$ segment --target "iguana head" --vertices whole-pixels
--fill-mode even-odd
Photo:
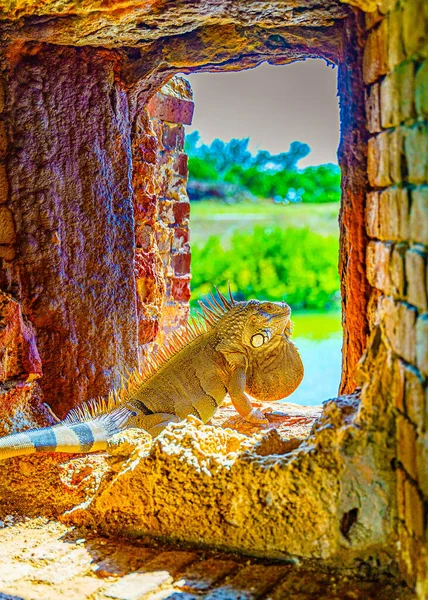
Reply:
[[[218,299],[212,295],[207,297],[204,304],[200,302],[204,320],[215,329],[221,339],[217,347],[220,351],[231,352],[242,351],[243,346],[250,350],[264,349],[268,343],[270,347],[273,341],[278,340],[283,333],[288,337],[291,333],[291,324],[290,320],[291,308],[284,302],[276,302],[252,300],[239,302],[235,301],[229,289],[229,299],[222,295],[216,287]]]
[[[275,335],[279,335],[285,332],[289,333],[291,309],[285,302],[273,302],[252,300],[247,303],[247,317],[243,323],[242,340],[245,345],[253,349],[260,348],[269,343]]]

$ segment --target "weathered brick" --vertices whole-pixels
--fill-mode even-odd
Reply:
[[[405,409],[404,405],[405,375],[405,363],[400,359],[395,359],[393,362],[393,371],[391,392],[394,399],[394,405],[400,412],[404,413]]]
[[[124,577],[110,586],[103,592],[105,596],[119,600],[142,600],[148,593],[156,590],[171,577],[168,571],[142,572],[137,571]]]
[[[367,128],[370,133],[377,133],[381,131],[381,125],[380,121],[381,117],[380,104],[380,92],[378,83],[374,83],[373,85],[367,87],[365,91],[365,100],[367,120]]]
[[[397,302],[389,297],[383,297],[380,304],[383,315],[387,336],[395,353],[403,358],[411,364],[415,364],[416,356],[416,334],[415,329],[417,313],[417,309],[409,304],[402,302]]]
[[[424,381],[418,370],[410,365],[406,367],[405,374],[405,411],[408,417],[417,429],[418,433],[422,433],[425,423],[425,394]]]
[[[190,268],[191,256],[190,252],[174,254],[171,261],[172,266],[176,275],[186,275],[190,273]]]
[[[163,147],[170,149],[182,150],[184,146],[185,134],[184,127],[180,124],[175,124],[163,123],[162,139]]]
[[[417,539],[410,534],[404,523],[399,521],[397,529],[400,546],[400,551],[397,556],[400,572],[405,576],[407,581],[412,582],[412,585],[415,585],[416,579],[416,566],[418,562],[420,554],[420,544]]]
[[[401,128],[398,127],[389,133],[389,168],[391,181],[396,184],[401,183],[403,179],[403,132]]]
[[[408,172],[408,182],[416,184],[422,184],[428,182],[428,133],[426,125],[422,124],[416,124],[415,126],[406,129],[404,141]]]
[[[398,208],[399,222],[399,239],[402,241],[407,241],[409,238],[409,194],[407,188],[397,188],[396,199]]]
[[[194,590],[200,592],[205,592],[217,582],[237,569],[238,565],[236,561],[224,559],[210,558],[191,566],[185,573],[183,577],[183,581],[177,583],[178,587],[187,590]]]
[[[426,376],[428,376],[428,314],[423,314],[418,317],[416,324],[416,364],[419,370]]]
[[[404,484],[405,486],[406,475],[404,471],[399,467],[396,472],[396,479],[397,501],[397,508],[398,518],[404,521],[405,517],[405,491]]]
[[[389,13],[388,18],[388,28],[389,32],[388,41],[388,64],[390,69],[401,63],[405,57],[402,38],[402,11],[400,7],[398,9]]]
[[[405,498],[405,524],[410,532],[420,538],[424,538],[424,509],[423,502],[415,485],[407,479],[404,484]]]
[[[424,6],[424,0],[412,0],[404,3],[403,10],[403,35],[404,49],[407,56],[409,57],[416,53],[422,52],[424,46],[426,51],[426,22]]]
[[[372,238],[379,238],[379,192],[370,192],[367,194],[365,214],[366,228],[367,235]]]
[[[368,176],[370,185],[374,187],[386,187],[392,183],[389,174],[389,136],[388,132],[383,132],[374,137],[370,138],[368,142]]]
[[[194,104],[192,101],[172,96],[168,96],[159,92],[149,100],[147,107],[150,116],[167,122],[187,125],[191,125],[194,111]]]
[[[190,285],[190,279],[187,277],[181,277],[179,278],[173,278],[171,285],[171,291],[173,299],[180,302],[188,302],[191,296]]]
[[[165,551],[154,557],[144,564],[143,570],[150,572],[155,571],[166,571],[175,578],[179,576],[182,571],[191,563],[197,560],[198,556],[197,552],[187,551],[182,551],[174,550],[172,551]]]
[[[364,50],[363,61],[363,78],[365,83],[368,84],[375,82],[381,75],[388,73],[388,21],[385,17],[378,27],[369,32]]]
[[[400,123],[414,117],[414,63],[410,61],[399,65],[396,70],[398,79],[399,101],[399,109]]]
[[[391,284],[391,292],[395,298],[396,297],[403,299],[405,295],[406,284],[405,273],[405,256],[407,248],[407,244],[396,244],[393,249],[390,268]]]
[[[175,224],[179,225],[183,223],[189,219],[190,215],[190,202],[175,202],[173,208],[174,220]]]
[[[416,463],[416,430],[410,421],[401,415],[397,415],[396,421],[397,433],[397,456],[405,471],[409,474],[411,478],[416,480],[417,476]]]
[[[392,244],[381,242],[370,241],[367,246],[367,254],[366,258],[367,270],[367,279],[371,285],[387,294],[390,292],[391,284],[389,272],[389,268],[392,249]]]
[[[412,201],[410,213],[410,239],[414,242],[423,244],[428,246],[428,186],[424,186],[413,189],[411,193]]]
[[[398,240],[400,231],[400,218],[398,201],[397,199],[400,193],[399,188],[388,188],[380,193],[379,202],[379,238],[382,240]]]
[[[399,94],[397,73],[393,71],[386,75],[381,83],[380,88],[381,120],[382,128],[394,127],[399,124],[400,120],[399,107]]]
[[[428,461],[428,430],[423,435],[419,436],[416,443],[416,458],[417,478],[418,484],[424,496],[428,499],[428,467],[427,469]]]
[[[187,154],[183,153],[180,153],[176,158],[174,163],[174,167],[178,174],[182,176],[183,177],[187,177],[188,175],[188,158]]]
[[[173,231],[173,236],[172,250],[176,251],[189,248],[189,229],[186,227],[176,227]]]
[[[12,213],[8,207],[4,206],[0,206],[0,244],[10,244],[14,243],[15,239],[15,227]]]
[[[419,68],[416,73],[415,82],[415,101],[417,114],[423,117],[428,117],[428,60],[425,60]]]
[[[408,302],[424,311],[428,309],[426,286],[426,268],[425,266],[426,254],[418,248],[414,247],[406,252],[405,262],[407,286],[407,298]]]
[[[247,566],[242,569],[223,586],[217,588],[214,592],[210,593],[205,596],[206,600],[218,600],[223,599],[231,600],[235,598],[239,600],[255,598],[259,598],[276,584],[290,568],[289,566],[279,565],[257,565],[253,564]]]

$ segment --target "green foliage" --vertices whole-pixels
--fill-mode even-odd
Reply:
[[[189,156],[188,165],[189,173],[189,177],[196,180],[201,181],[216,181],[218,178],[218,173],[216,169],[213,165],[199,157],[195,156]]]
[[[294,308],[303,308],[318,309],[331,306],[337,300],[339,287],[338,264],[338,240],[332,236],[324,237],[305,228],[294,228],[282,229],[278,227],[265,228],[258,226],[251,231],[235,232],[231,239],[230,247],[223,248],[219,236],[210,236],[203,246],[192,245],[192,302],[205,295],[216,285],[225,290],[229,280],[232,288],[240,299],[256,298],[270,300],[283,299]]]
[[[288,151],[273,156],[267,151],[261,150],[254,156],[248,150],[249,137],[242,140],[233,139],[226,143],[216,138],[210,145],[200,143],[200,135],[197,131],[187,136],[185,149],[189,156],[189,180],[225,182],[237,185],[258,197],[283,199],[287,201],[298,202],[302,201],[316,203],[338,201],[340,197],[340,171],[337,165],[329,164],[306,168],[302,170],[297,169],[297,162],[311,151],[309,146],[300,142],[292,142]]]

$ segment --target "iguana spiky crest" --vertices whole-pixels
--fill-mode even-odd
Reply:
[[[216,285],[215,289],[220,299],[220,303],[211,292],[205,299],[206,303],[198,301],[202,312],[198,312],[200,320],[190,317],[187,328],[182,328],[171,333],[164,346],[159,348],[154,358],[148,357],[145,363],[144,373],[137,369],[121,376],[121,386],[117,389],[110,391],[107,398],[100,397],[89,400],[70,410],[63,422],[68,423],[75,423],[88,421],[115,410],[131,399],[138,389],[155,375],[157,371],[184,348],[217,324],[221,318],[228,314],[230,310],[238,304],[234,299],[229,285],[229,300],[224,296]]]

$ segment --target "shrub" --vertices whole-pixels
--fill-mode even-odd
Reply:
[[[294,308],[320,309],[331,306],[338,300],[339,283],[338,268],[338,240],[333,237],[325,237],[304,228],[292,228],[284,229],[277,227],[266,228],[259,226],[251,231],[234,233],[229,247],[222,247],[219,236],[210,236],[203,246],[192,245],[192,302],[207,294],[216,285],[225,291],[229,280],[233,290],[240,299],[255,298],[269,300],[283,299]]]

